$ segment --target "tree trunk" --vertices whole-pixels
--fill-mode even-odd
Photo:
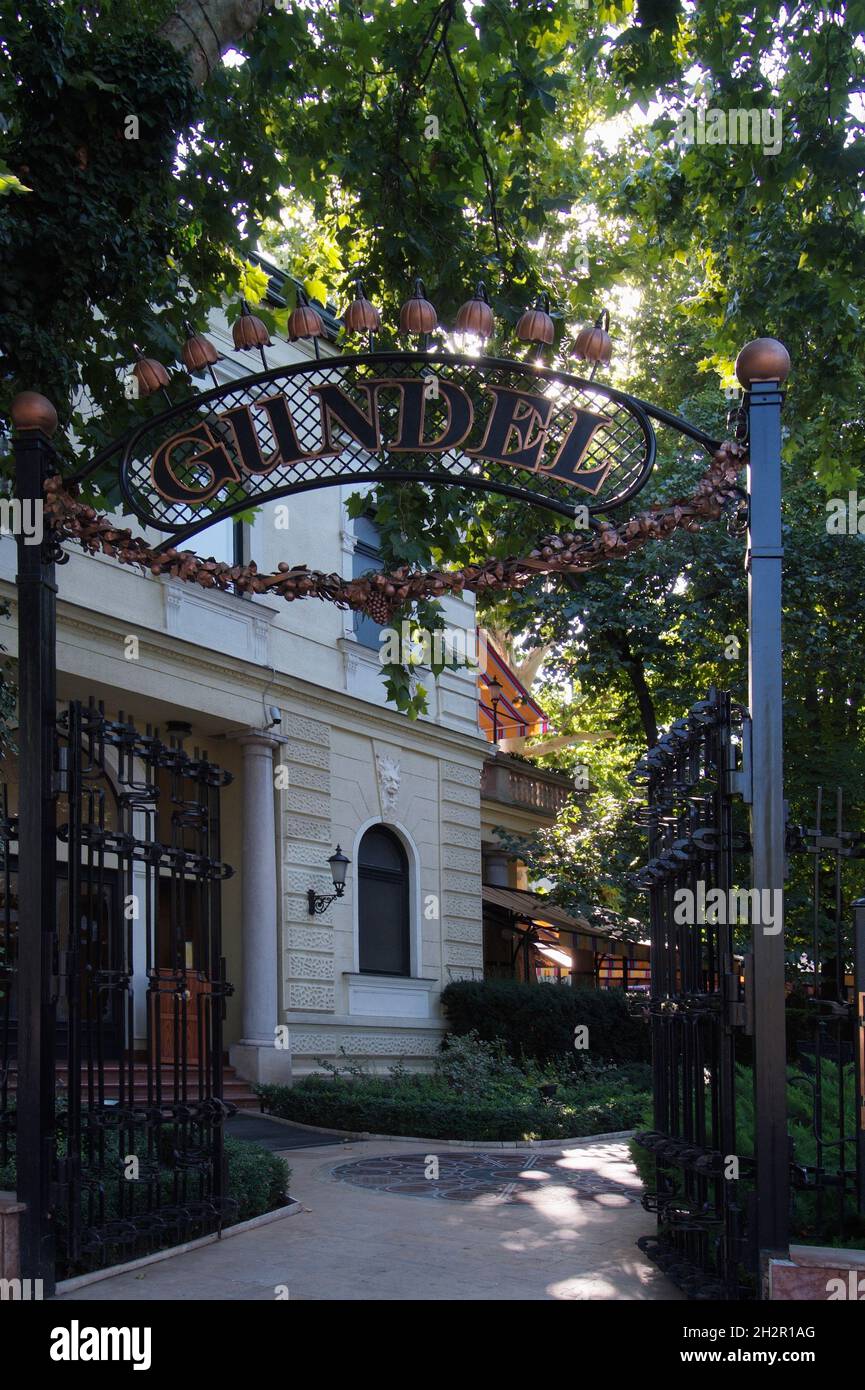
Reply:
[[[658,741],[657,721],[652,696],[646,679],[644,666],[641,658],[634,654],[627,637],[624,633],[609,634],[611,643],[620,654],[623,668],[627,671],[636,699],[643,728],[649,747],[654,747]]]
[[[654,747],[658,741],[657,722],[652,698],[641,661],[634,659],[625,663],[626,668],[632,684],[637,701],[644,730],[649,747]]]
[[[195,86],[202,87],[219,63],[222,55],[254,29],[265,10],[271,7],[272,0],[182,0],[173,15],[164,23],[160,31],[162,37],[178,51],[187,57],[191,77]]]

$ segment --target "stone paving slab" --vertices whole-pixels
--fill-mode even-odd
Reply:
[[[273,1152],[313,1147],[332,1146],[335,1142],[332,1135],[319,1132],[309,1127],[299,1127],[283,1122],[277,1122],[260,1113],[240,1111],[226,1121],[225,1132],[228,1137],[255,1142]]]
[[[275,1300],[286,1287],[291,1301],[418,1301],[679,1300],[682,1296],[634,1245],[639,1236],[654,1231],[654,1220],[632,1199],[610,1208],[580,1192],[576,1178],[599,1180],[611,1193],[620,1187],[638,1197],[639,1187],[625,1143],[601,1142],[541,1155],[524,1172],[543,1170],[545,1177],[522,1179],[519,1201],[491,1201],[489,1192],[459,1201],[429,1200],[424,1193],[401,1197],[336,1179],[333,1171],[349,1162],[405,1158],[417,1163],[417,1145],[357,1143],[291,1150],[292,1194],[305,1208],[290,1221],[278,1222],[164,1261],[139,1272],[116,1276],[62,1297],[61,1301],[198,1300]],[[452,1161],[466,1161],[450,1151]]]
[[[639,1200],[639,1191],[608,1174],[563,1164],[554,1155],[490,1153],[421,1153],[362,1158],[338,1165],[331,1170],[333,1178],[372,1191],[450,1201],[493,1203],[529,1201],[543,1188],[544,1198],[579,1196],[611,1208]]]

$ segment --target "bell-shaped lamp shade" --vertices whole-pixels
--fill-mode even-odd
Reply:
[[[340,894],[345,885],[347,868],[350,862],[349,858],[344,855],[338,843],[335,853],[329,857],[328,862],[330,866],[334,887]]]

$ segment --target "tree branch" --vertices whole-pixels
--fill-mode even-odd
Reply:
[[[162,37],[179,52],[187,57],[192,82],[197,87],[203,86],[219,63],[223,54],[255,28],[265,11],[272,7],[273,0],[182,0],[173,14],[164,24],[160,31]]]
[[[501,223],[498,205],[498,190],[495,176],[478,123],[474,116],[463,88],[456,65],[444,35],[441,50],[450,72],[458,98],[463,109],[468,129],[478,151],[483,166],[487,191],[491,224],[499,262],[504,265],[501,238]]]

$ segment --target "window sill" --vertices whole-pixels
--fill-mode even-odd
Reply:
[[[343,971],[344,977],[350,981],[369,982],[386,987],[390,986],[407,985],[419,987],[426,987],[429,991],[439,983],[437,979],[429,977],[420,977],[385,974],[381,974],[373,972],[355,972]]]
[[[428,1019],[430,1015],[430,994],[438,984],[438,980],[416,977],[368,974],[351,972],[343,972],[348,984],[348,1013],[354,1017],[380,1017],[385,1016],[396,1019]]]
[[[201,589],[178,580],[163,578],[164,622],[167,633],[184,641],[263,666],[271,666],[270,630],[276,620],[278,609],[269,598],[263,603],[226,591]]]

